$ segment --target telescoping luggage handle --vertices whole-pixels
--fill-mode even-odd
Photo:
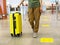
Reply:
[[[21,11],[20,7],[16,7],[14,8],[15,12],[20,12]]]
[[[14,7],[13,6],[14,10],[9,12],[11,13],[15,13],[18,12],[16,13],[21,13],[21,8],[19,7]],[[11,8],[10,9],[11,11]]]
[[[17,10],[16,10],[16,7],[15,7],[15,13],[18,13],[20,15],[22,14],[20,13],[21,10],[20,10],[20,7],[17,7]],[[18,11],[17,10],[18,10]]]

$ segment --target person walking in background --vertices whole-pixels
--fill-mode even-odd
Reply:
[[[41,1],[43,0],[28,0],[28,18],[31,26],[33,30],[33,36],[34,38],[38,37],[39,24],[40,17],[41,13]],[[21,0],[20,4],[17,6],[20,6],[24,1],[25,0]]]

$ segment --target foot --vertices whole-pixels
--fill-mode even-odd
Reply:
[[[33,38],[37,38],[38,36],[38,34],[34,32],[33,34]]]

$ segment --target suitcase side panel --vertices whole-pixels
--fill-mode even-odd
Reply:
[[[13,29],[14,31],[13,24],[13,14],[10,14],[10,33],[13,34],[14,34],[14,32]]]
[[[20,34],[22,31],[22,24],[21,15],[18,14],[20,13],[15,13],[16,21],[16,31],[15,29],[16,34]]]
[[[20,30],[22,33],[22,15],[20,15]]]

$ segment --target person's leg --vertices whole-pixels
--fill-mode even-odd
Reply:
[[[34,31],[36,33],[38,33],[39,25],[40,15],[41,15],[40,11],[40,7],[36,7],[38,8],[34,8],[34,12],[35,20]]]
[[[28,8],[28,16],[30,24],[33,30],[34,30],[34,18],[33,9],[32,8]]]
[[[40,8],[38,7],[36,8],[34,8],[34,16],[35,20],[33,21],[35,21],[33,33],[33,37],[36,38],[38,35],[37,36],[39,27],[39,21],[41,13],[40,12]]]

